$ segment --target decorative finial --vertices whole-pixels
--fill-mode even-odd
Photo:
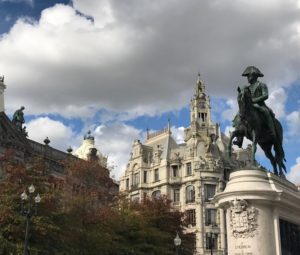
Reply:
[[[70,145],[67,150],[67,151],[70,155],[73,151],[72,147]]]
[[[94,138],[91,134],[91,130],[88,130],[87,134],[85,135],[84,136],[84,140],[94,140]]]
[[[44,142],[47,147],[50,143],[50,141],[48,137],[46,137],[46,140],[45,138]]]
[[[168,117],[168,129],[169,133],[171,129],[170,121],[170,117]]]

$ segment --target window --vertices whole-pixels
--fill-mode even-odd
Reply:
[[[187,185],[186,192],[186,203],[196,202],[195,201],[195,189],[193,185],[189,185],[188,187]]]
[[[180,189],[174,189],[173,192],[173,202],[179,202],[180,200]]]
[[[160,190],[157,190],[152,193],[152,198],[156,199],[160,198],[161,194]]]
[[[186,175],[188,176],[192,175],[192,168],[191,163],[187,163],[186,166]]]
[[[139,203],[140,197],[139,199],[139,195],[133,195],[135,196],[131,196],[131,201],[137,203]]]
[[[143,200],[145,201],[146,200],[148,195],[147,192],[143,192]]]
[[[206,249],[209,250],[216,250],[217,248],[217,240],[218,238],[217,234],[213,233],[206,233]]]
[[[172,167],[172,176],[174,177],[178,177],[179,175],[178,171],[178,167],[179,166],[175,165],[173,166]]]
[[[143,180],[144,183],[147,183],[147,171],[144,171]]]
[[[137,174],[134,174],[133,179],[133,186],[137,186],[139,183],[139,173],[135,173]]]
[[[211,200],[214,196],[215,194],[216,185],[209,184],[205,184],[204,187],[204,198],[206,202],[210,201],[210,198]]]
[[[126,181],[126,190],[129,190],[129,178],[127,178]]]
[[[155,182],[159,181],[159,169],[155,169],[154,172],[154,180]]]
[[[211,225],[216,225],[217,211],[216,209],[206,209],[205,212],[205,224],[206,226]]]
[[[186,220],[188,225],[190,225],[195,226],[196,224],[196,216],[195,209],[191,209],[193,210],[187,210],[186,213]]]

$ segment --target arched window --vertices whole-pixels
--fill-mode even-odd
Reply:
[[[161,191],[159,190],[157,190],[152,193],[152,198],[157,199],[161,197]]]
[[[188,187],[187,185],[186,192],[186,203],[196,202],[195,201],[195,189],[193,185],[189,185]]]

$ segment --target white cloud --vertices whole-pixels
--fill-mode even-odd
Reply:
[[[185,128],[181,126],[182,127],[178,127],[172,126],[171,128],[172,136],[178,144],[184,143],[184,130]]]
[[[222,119],[230,121],[232,121],[237,113],[238,113],[239,110],[237,100],[230,99],[226,101],[226,103],[228,107],[228,108],[223,111],[221,115]]]
[[[123,174],[130,157],[131,147],[134,139],[141,139],[143,135],[141,130],[135,128],[123,123],[115,122],[108,125],[101,125],[97,127],[94,132],[97,149],[104,155],[108,155],[108,163],[110,166],[114,166],[112,173],[118,180],[122,173]]]
[[[280,88],[276,89],[272,92],[271,92],[267,101],[266,101],[268,106],[273,110],[276,116],[276,118],[280,118],[285,116],[285,105],[287,97],[285,90],[283,88]]]
[[[40,20],[36,22],[20,19],[8,34],[2,35],[0,42],[1,59],[0,68],[6,77],[7,88],[6,99],[8,112],[24,104],[29,113],[37,114],[41,113],[58,112],[66,116],[94,114],[88,109],[95,108],[104,108],[110,111],[122,111],[131,116],[159,113],[184,106],[190,98],[198,70],[202,73],[209,94],[216,96],[235,97],[237,85],[242,85],[246,80],[239,75],[247,65],[257,65],[265,75],[264,81],[273,89],[289,84],[299,76],[300,62],[300,35],[298,31],[300,19],[297,1],[276,0],[272,1],[233,1],[229,2],[220,0],[204,1],[179,1],[176,5],[171,1],[148,1],[142,0],[137,2],[108,0],[73,0],[74,7],[59,4],[43,11]],[[83,15],[76,13],[75,9],[94,18],[94,22]],[[282,109],[278,109],[278,115],[282,114]],[[229,118],[232,114],[227,116],[225,112],[224,118]]]
[[[300,185],[300,157],[297,157],[296,162],[296,164],[292,166],[290,171],[287,175],[287,179],[288,179],[292,182],[298,185]]]
[[[44,140],[47,136],[50,141],[50,146],[61,150],[65,152],[69,145],[66,143],[72,141],[72,143],[76,142],[75,137],[71,129],[59,121],[53,120],[47,117],[41,117],[33,120],[25,124],[28,132],[29,137],[28,138],[36,141],[42,144]]]
[[[300,111],[293,111],[293,112],[287,115],[286,117],[288,128],[288,135],[295,138],[299,137],[300,129]]]

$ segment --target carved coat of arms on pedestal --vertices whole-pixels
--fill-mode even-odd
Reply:
[[[230,209],[230,224],[232,231],[233,236],[237,238],[243,237],[242,238],[252,237],[255,235],[257,228],[258,224],[257,223],[257,216],[258,212],[256,208],[252,207],[249,207],[247,201],[243,200],[236,199],[232,201]]]

